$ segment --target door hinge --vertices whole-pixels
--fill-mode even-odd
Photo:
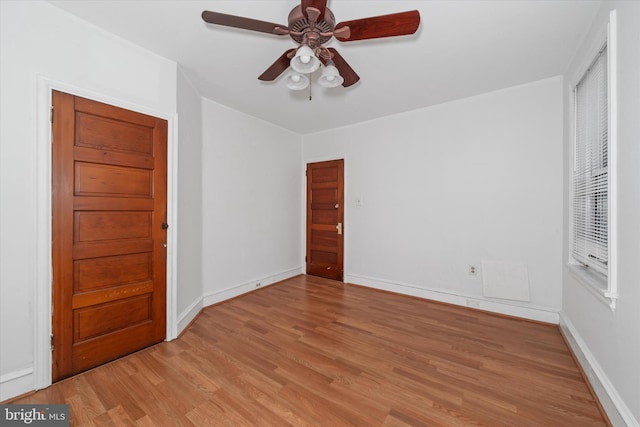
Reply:
[[[50,122],[53,123],[54,119],[54,108],[55,107],[51,106],[50,113]]]
[[[307,262],[307,256],[305,256],[305,262]]]
[[[50,343],[51,351],[55,350],[54,349],[54,336],[52,333],[50,336]]]

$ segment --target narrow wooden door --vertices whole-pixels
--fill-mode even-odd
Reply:
[[[166,328],[166,210],[167,124],[164,120],[59,92],[53,92],[52,196],[53,278],[53,381],[61,379],[164,340]]]
[[[307,165],[307,231],[306,270],[307,274],[314,275],[336,280],[343,281],[344,213],[344,164],[343,159],[329,162],[311,163]]]

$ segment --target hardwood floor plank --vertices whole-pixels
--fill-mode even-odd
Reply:
[[[126,410],[120,405],[115,407],[108,410],[108,414],[112,422],[111,425],[116,426],[131,427],[135,427],[136,423],[130,417]]]
[[[17,399],[13,403],[69,403],[73,426],[79,426],[404,426],[533,426],[609,426],[556,326],[518,319],[327,280],[311,276],[299,276],[204,309],[183,334],[172,342],[162,343]]]
[[[288,424],[294,426],[300,426],[311,425],[296,413],[296,408],[292,408],[287,402],[283,401],[278,397],[281,387],[274,390],[269,382],[261,381],[261,379],[250,375],[244,375],[240,378],[246,385],[246,387],[251,387],[253,390],[252,394],[257,402],[281,418],[284,424]]]

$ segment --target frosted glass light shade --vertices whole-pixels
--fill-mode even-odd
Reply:
[[[313,72],[319,68],[321,64],[320,60],[316,57],[313,51],[310,47],[306,45],[302,45],[297,49],[295,56],[291,59],[290,64],[294,71],[303,74],[309,74]]]
[[[301,90],[306,88],[309,84],[309,79],[306,75],[298,73],[294,71],[290,71],[286,78],[285,83],[288,88],[292,90]]]
[[[324,67],[321,75],[317,83],[324,87],[331,88],[336,87],[340,85],[344,82],[344,78],[340,74],[336,67],[330,62]]]

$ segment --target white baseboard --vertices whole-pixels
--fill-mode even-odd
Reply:
[[[613,426],[618,427],[640,427],[640,423],[635,418],[627,406],[618,393],[578,332],[564,312],[560,312],[560,328],[568,343],[579,362],[600,402]]]
[[[3,375],[0,378],[0,402],[1,402],[34,390],[34,372],[32,367],[26,368]]]
[[[265,277],[254,279],[250,281],[205,294],[203,298],[203,306],[207,306],[227,300],[243,294],[272,284],[304,273],[304,267],[301,266]]]
[[[483,310],[506,315],[555,324],[559,322],[558,309],[529,305],[525,306],[519,304],[500,301],[489,300],[475,296],[461,294],[439,289],[421,287],[414,285],[373,278],[365,276],[352,274],[345,277],[345,282],[352,283],[374,288],[456,305]]]
[[[200,312],[203,307],[203,298],[199,297],[185,310],[178,316],[178,323],[177,334],[179,335],[195,318]]]

